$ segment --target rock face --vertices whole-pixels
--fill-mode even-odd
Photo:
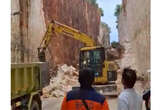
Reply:
[[[38,61],[37,56],[37,47],[39,47],[40,42],[46,30],[46,27],[51,20],[53,19],[58,21],[62,23],[77,29],[91,36],[97,41],[97,38],[99,34],[100,17],[100,13],[98,10],[95,6],[90,4],[84,0],[36,0],[32,1],[26,0],[12,0],[12,5],[11,9],[12,14],[11,23],[11,56],[12,62],[31,62]],[[83,46],[81,43],[73,39],[69,38],[65,36],[58,35],[54,35],[52,40],[48,48],[49,51],[47,51],[48,60],[55,64],[72,64],[74,65],[78,63],[79,48]]]
[[[11,11],[12,15],[11,16],[11,62],[16,63],[24,62],[28,62],[37,61],[37,49],[46,29],[45,22],[43,14],[43,9],[42,11],[43,5],[42,0],[36,0],[32,1],[26,0],[12,0],[11,7]]]
[[[120,67],[123,68],[129,66],[137,70],[138,74],[138,75],[147,74],[149,69],[150,69],[150,0],[123,0],[123,9],[120,14],[118,22],[119,38],[120,44],[124,46],[125,48],[125,52],[123,58],[121,59],[121,63]]]
[[[46,22],[47,25],[49,21],[50,22],[53,19],[58,21],[69,26],[79,30],[82,32],[86,33],[87,35],[92,36],[97,42],[97,38],[99,34],[100,14],[97,8],[84,0],[44,0],[44,14]],[[83,46],[82,45],[80,42],[66,36],[58,35],[54,35],[53,39],[49,47],[49,51],[50,49],[52,56],[53,54],[53,59],[55,63],[60,64],[60,63],[73,64],[75,67],[78,62],[79,56],[79,48]]]
[[[108,25],[103,22],[101,22],[100,25],[100,30],[98,40],[99,44],[100,44],[106,48],[110,46],[110,27],[109,29]]]
[[[72,87],[75,86],[79,85],[78,78],[78,74],[79,74],[77,70],[77,69],[72,66],[69,66],[65,64],[63,65],[58,65],[57,72],[56,76],[55,77],[51,77],[51,79],[49,85],[44,88],[43,89],[43,96],[44,98],[49,97],[64,97],[64,96],[68,91],[72,90]]]

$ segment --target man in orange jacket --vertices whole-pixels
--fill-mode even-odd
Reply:
[[[91,69],[87,68],[87,69],[80,70],[79,73],[79,78],[80,88],[76,90],[73,90],[67,93],[67,94],[64,98],[62,105],[61,110],[109,110],[109,108],[106,100],[104,96],[96,92],[91,86],[94,80],[94,73]]]

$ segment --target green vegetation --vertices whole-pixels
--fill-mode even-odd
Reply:
[[[120,45],[119,42],[113,41],[111,44],[111,45],[113,48],[117,48],[121,46]]]
[[[104,16],[104,12],[102,8],[99,8],[99,10],[101,14],[101,16]]]
[[[113,41],[111,44],[112,48],[114,48],[118,51],[121,56],[123,52],[124,54],[125,48],[118,42]]]
[[[116,28],[118,28],[118,18],[122,10],[122,5],[117,5],[115,9],[115,13],[114,14],[116,17],[117,18],[116,23],[117,23]]]
[[[103,9],[98,6],[97,1],[98,0],[86,0],[87,2],[94,5],[98,8],[100,13],[101,13],[101,16],[104,16],[104,12]]]
[[[98,0],[85,0],[88,2],[94,5],[98,6],[97,1]]]
[[[115,11],[114,15],[118,18],[118,17],[120,14],[122,9],[122,5],[116,5]]]

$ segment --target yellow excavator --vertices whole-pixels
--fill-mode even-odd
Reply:
[[[87,68],[88,67],[94,70],[95,72],[94,88],[99,92],[105,95],[117,95],[117,88],[116,84],[117,76],[118,65],[113,61],[109,61],[105,60],[105,48],[101,46],[97,46],[94,40],[89,36],[84,33],[83,33],[78,30],[68,26],[60,23],[54,20],[48,25],[48,26],[47,30],[42,40],[38,49],[38,57],[41,62],[46,62],[45,51],[49,44],[51,40],[53,32],[54,33],[55,33],[67,36],[79,41],[85,44],[85,47],[83,47],[80,49],[79,62],[79,69]]]

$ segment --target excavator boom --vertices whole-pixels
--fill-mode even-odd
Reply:
[[[93,41],[91,37],[81,32],[80,31],[70,27],[66,25],[60,23],[54,20],[54,21],[51,22],[48,26],[47,32],[45,33],[44,37],[41,42],[40,47],[41,48],[47,48],[48,45],[52,37],[53,32],[64,35],[68,36],[85,44],[86,47],[91,47],[96,45],[95,41],[94,40]]]

